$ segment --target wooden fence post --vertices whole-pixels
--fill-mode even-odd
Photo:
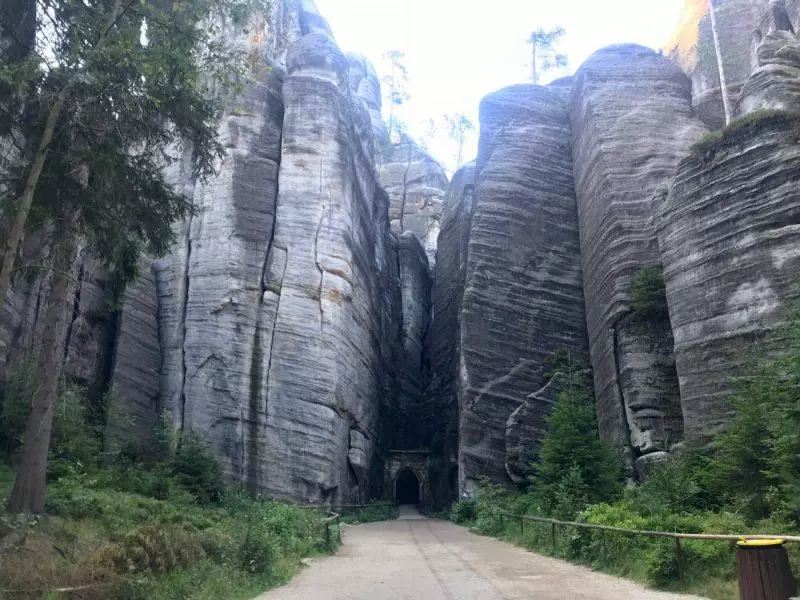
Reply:
[[[681,551],[680,538],[676,537],[675,540],[675,548],[677,563],[678,574],[679,580],[682,584],[684,582],[684,578],[682,560]]]
[[[551,523],[551,527],[552,527],[551,531],[552,539],[552,544],[554,551],[556,547],[556,525],[555,523]]]

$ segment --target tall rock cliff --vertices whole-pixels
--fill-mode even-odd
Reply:
[[[728,132],[721,140],[704,143],[681,163],[660,214],[658,235],[663,257],[665,278],[675,341],[675,355],[687,436],[707,441],[724,425],[730,408],[727,398],[731,383],[752,344],[771,340],[770,332],[783,316],[781,309],[798,296],[796,277],[800,263],[800,197],[797,184],[800,173],[800,150],[797,117],[789,115],[769,115]]]
[[[508,472],[519,466],[508,463],[505,434],[507,419],[534,392],[545,386],[545,361],[554,351],[565,348],[580,360],[586,353],[586,336],[570,140],[570,126],[565,94],[555,89],[523,85],[504,89],[485,98],[480,105],[481,136],[476,171],[475,198],[469,235],[459,337],[459,392],[460,420],[459,474],[461,491],[474,492],[482,475],[499,482],[507,480]],[[537,402],[526,412],[538,435],[544,431],[549,402]],[[536,435],[528,443],[536,444]]]
[[[152,368],[143,388],[130,393],[123,389],[125,377],[116,370],[113,381],[120,392],[119,409],[151,414],[138,408],[148,403],[150,381],[158,381],[160,410],[169,410],[176,428],[198,432],[209,441],[228,479],[270,496],[316,502],[364,499],[370,488],[371,463],[379,436],[378,415],[386,398],[405,385],[418,395],[422,382],[394,375],[404,339],[409,353],[421,347],[427,327],[430,280],[424,254],[422,268],[403,258],[390,241],[387,197],[379,188],[374,161],[374,139],[379,133],[380,91],[374,70],[362,59],[342,55],[323,20],[306,1],[284,4],[250,39],[272,69],[257,71],[249,88],[230,105],[220,125],[220,136],[229,151],[213,180],[201,184],[188,177],[190,149],[177,153],[167,172],[172,183],[193,199],[198,212],[189,223],[175,225],[178,241],[171,255],[152,264],[158,303],[157,341],[146,323],[141,332],[148,339],[133,343],[143,362],[156,342],[161,356],[160,369]],[[121,335],[153,292],[144,276],[129,292],[122,314]],[[401,294],[401,281],[408,281],[408,293]],[[126,365],[124,354],[118,353],[118,366]],[[400,324],[418,320],[403,331]]]
[[[660,450],[682,438],[680,423],[673,418],[679,402],[674,369],[671,365],[669,327],[635,332],[626,318],[631,310],[630,282],[637,270],[661,264],[652,225],[654,192],[658,186],[668,180],[694,140],[705,130],[693,117],[690,81],[673,62],[651,50],[640,46],[612,46],[596,53],[579,68],[572,100],[572,140],[588,329],[601,434],[622,449],[629,448],[630,462],[638,455]],[[641,386],[655,372],[665,385]]]

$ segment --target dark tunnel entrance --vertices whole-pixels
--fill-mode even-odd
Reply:
[[[416,505],[420,503],[420,484],[418,479],[412,470],[405,468],[398,474],[395,485],[395,500],[397,504],[404,505]]]

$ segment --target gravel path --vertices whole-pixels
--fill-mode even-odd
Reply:
[[[445,521],[421,519],[401,520],[345,527],[342,546],[336,555],[315,561],[286,586],[265,593],[256,600],[528,600],[598,599],[605,600],[698,600],[697,597],[652,591],[630,581],[602,574],[558,560],[540,556],[497,540],[472,534],[465,529]]]

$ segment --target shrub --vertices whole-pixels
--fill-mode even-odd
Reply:
[[[203,546],[194,534],[178,526],[148,525],[137,529],[126,535],[119,541],[108,544],[98,550],[91,562],[103,568],[109,568],[120,574],[151,573],[156,574],[171,572],[179,568],[187,568],[205,558]]]
[[[189,433],[184,435],[173,460],[171,470],[172,474],[180,484],[193,495],[199,504],[207,504],[217,502],[221,499],[224,488],[221,471],[218,464],[208,448],[195,434]]]
[[[468,499],[470,500],[462,500],[457,502],[452,505],[450,513],[450,519],[457,524],[470,524],[475,520],[476,514],[476,504],[474,500]]]
[[[631,303],[634,320],[641,322],[668,322],[669,316],[665,285],[662,268],[658,266],[639,269],[632,277],[630,285]]]

